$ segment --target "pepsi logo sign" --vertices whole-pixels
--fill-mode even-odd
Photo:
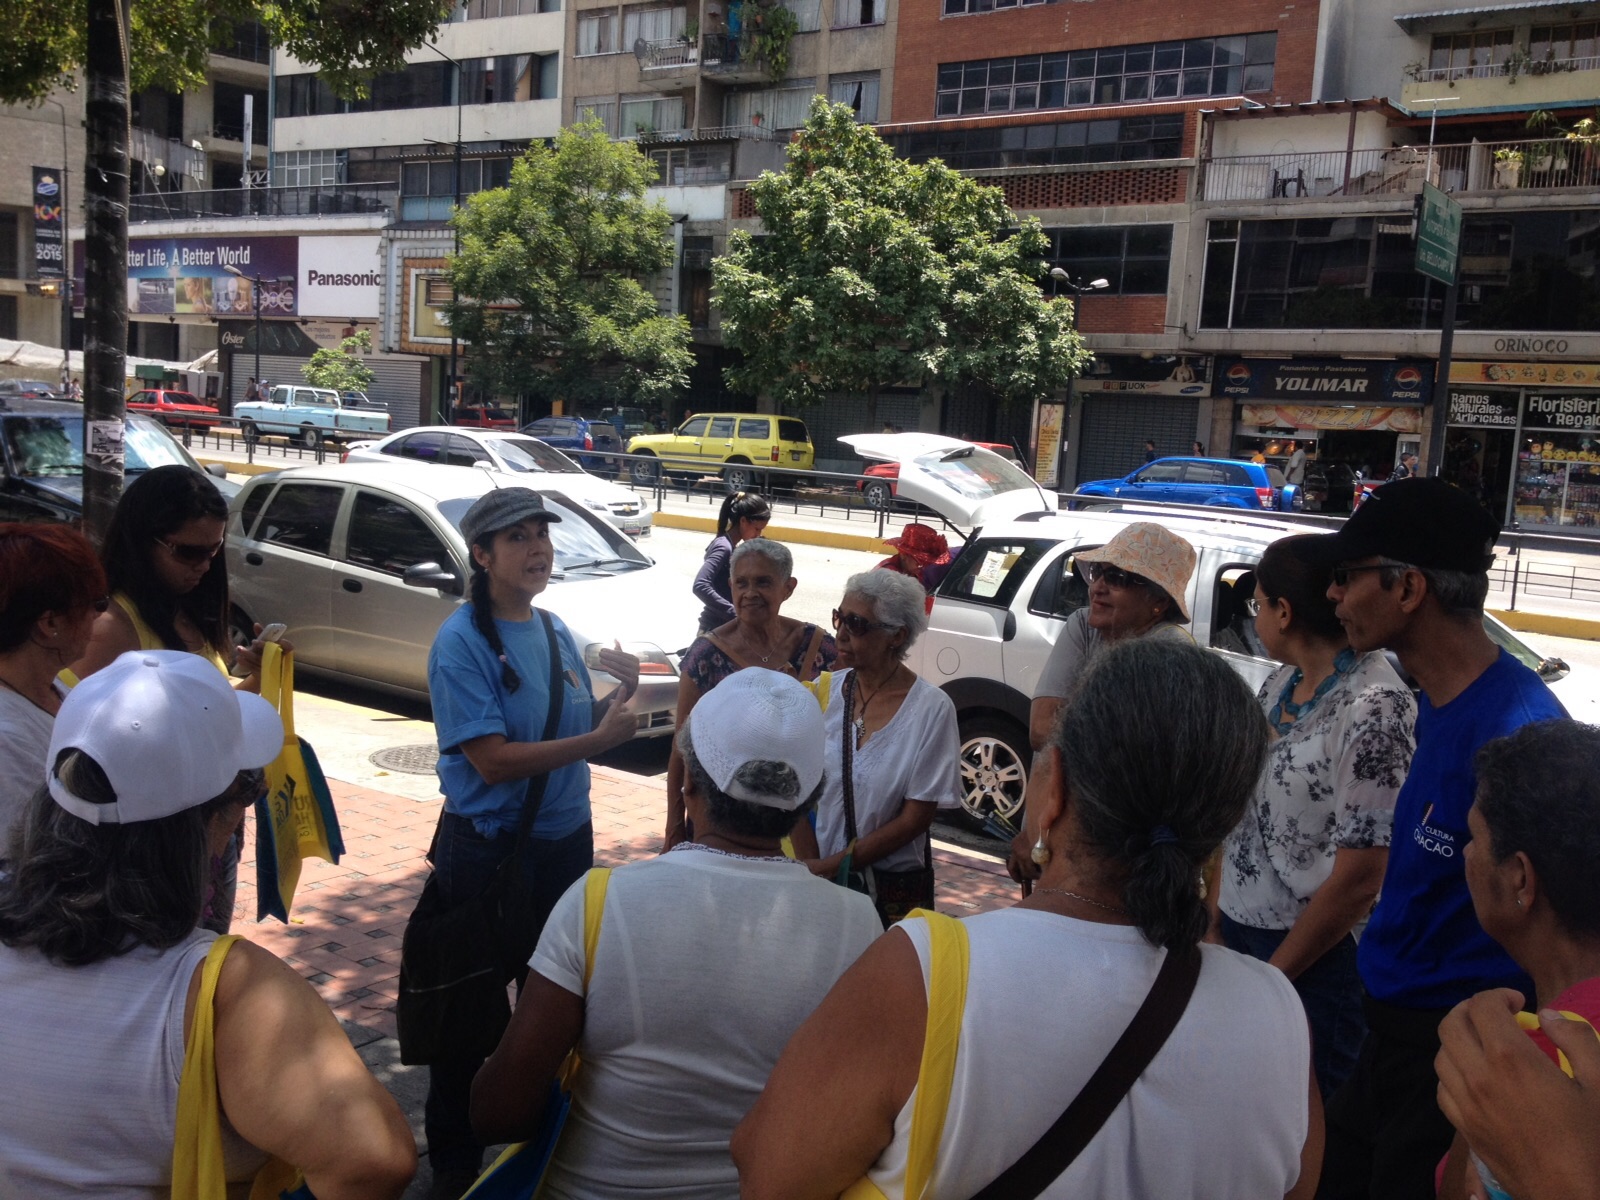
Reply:
[[[1241,383],[1249,382],[1251,376],[1251,369],[1242,362],[1236,362],[1227,370],[1227,377],[1230,382]]]
[[[1406,367],[1398,370],[1395,375],[1395,382],[1399,387],[1413,388],[1419,385],[1422,379],[1421,372],[1413,367]]]

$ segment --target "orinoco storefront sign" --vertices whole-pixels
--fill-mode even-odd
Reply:
[[[1510,336],[1495,339],[1493,344],[1495,353],[1565,354],[1568,349],[1568,340],[1563,338],[1535,336],[1531,337]]]
[[[1361,404],[1422,404],[1432,392],[1433,364],[1424,362],[1356,361],[1337,359],[1293,359],[1287,360],[1223,358],[1216,361],[1216,387],[1220,394],[1241,400],[1283,400]]]

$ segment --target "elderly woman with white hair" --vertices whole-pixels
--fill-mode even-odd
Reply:
[[[833,619],[837,645],[836,672],[825,717],[828,783],[818,807],[815,837],[804,826],[795,829],[794,847],[815,873],[869,893],[886,927],[916,909],[934,906],[934,878],[928,832],[938,808],[960,805],[958,722],[953,704],[943,692],[918,678],[903,662],[911,647],[927,626],[924,592],[915,580],[886,570],[852,575]]]

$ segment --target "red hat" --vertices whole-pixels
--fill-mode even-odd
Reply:
[[[945,538],[931,527],[918,523],[905,525],[900,536],[886,541],[887,545],[895,547],[902,553],[912,556],[923,566],[940,565],[950,562],[949,546]]]

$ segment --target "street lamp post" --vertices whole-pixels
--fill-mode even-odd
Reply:
[[[262,383],[260,363],[262,336],[261,309],[261,280],[259,276],[247,275],[237,267],[227,263],[223,269],[228,273],[239,278],[249,280],[252,285],[252,292],[255,332],[254,340],[255,360],[255,371],[254,376],[258,389]],[[248,398],[254,400],[256,396]]]
[[[455,88],[457,123],[456,137],[453,146],[453,171],[454,209],[460,210],[461,198],[462,113],[464,76],[462,64],[431,42],[425,42],[424,46],[438,54],[455,67]],[[456,404],[456,378],[458,367],[458,337],[452,321],[452,329],[446,399],[448,423],[453,423]],[[459,254],[459,228],[453,225],[453,247],[455,253]]]
[[[68,175],[70,158],[66,109],[60,101],[46,98],[45,102],[58,108],[61,115],[63,158],[61,189],[63,263],[60,289],[61,327],[63,358],[62,372],[64,384],[70,385],[70,338],[72,307],[72,285],[73,279],[70,234],[70,206],[68,186]]]
[[[1064,284],[1074,295],[1071,319],[1071,328],[1075,333],[1078,328],[1078,318],[1079,306],[1076,298],[1094,291],[1103,290],[1109,287],[1109,282],[1106,278],[1100,277],[1083,284],[1076,283],[1062,267],[1052,267],[1049,273],[1053,288],[1052,295],[1058,295],[1060,286]],[[1070,424],[1075,396],[1075,374],[1069,378],[1066,402],[1066,429],[1071,430]]]

